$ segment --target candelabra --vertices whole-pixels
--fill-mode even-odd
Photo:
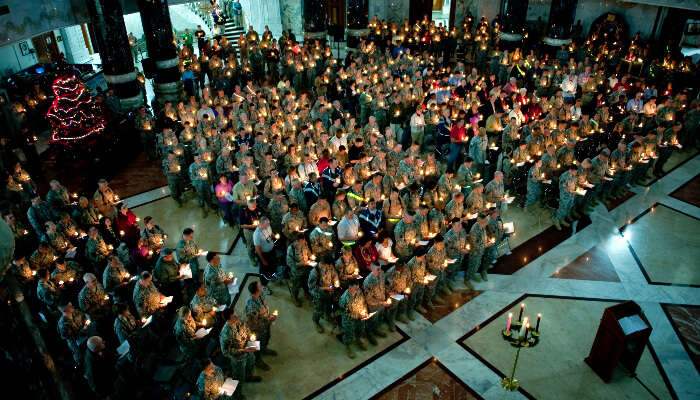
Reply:
[[[508,323],[505,330],[501,330],[502,338],[516,348],[515,356],[512,369],[510,375],[503,378],[500,385],[507,391],[516,391],[519,387],[519,382],[514,376],[518,361],[520,352],[522,348],[531,348],[536,346],[539,342],[540,335],[539,330],[539,324],[541,315],[538,315],[537,327],[532,331],[527,317],[521,322],[519,317],[518,321],[511,324],[512,314],[509,314]],[[522,318],[522,310],[520,315]]]

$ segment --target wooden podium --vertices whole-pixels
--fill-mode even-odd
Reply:
[[[652,329],[648,321],[637,304],[632,301],[628,301],[606,308],[604,312],[593,344],[589,354],[584,361],[606,382],[610,381],[619,362],[633,375],[646,345]]]

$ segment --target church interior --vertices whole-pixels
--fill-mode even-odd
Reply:
[[[700,399],[700,207],[700,3],[689,0],[14,0],[0,3],[0,279],[0,350],[4,397],[31,399],[346,399],[417,400],[440,399]]]

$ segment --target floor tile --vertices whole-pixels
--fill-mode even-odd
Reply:
[[[693,205],[700,208],[700,175],[697,176],[670,194],[670,196],[678,199]]]
[[[677,335],[694,364],[697,371],[700,372],[700,306],[661,304],[668,317]]]
[[[620,279],[615,270],[614,266],[611,262],[605,250],[599,246],[595,246],[564,267],[560,269],[551,276],[553,278],[616,282],[620,282]]]
[[[416,370],[403,377],[388,388],[378,395],[372,398],[376,400],[431,400],[435,399],[458,400],[476,400],[482,398],[473,392],[468,386],[456,378],[441,364],[435,360],[429,360]]]
[[[484,291],[476,290],[463,290],[459,289],[448,295],[440,295],[445,304],[440,305],[435,303],[432,309],[426,307],[427,313],[420,313],[433,324],[470,301],[482,293]]]

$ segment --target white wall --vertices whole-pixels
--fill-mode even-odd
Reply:
[[[64,48],[60,50],[65,54],[68,62],[74,64],[79,64],[88,63],[91,59],[88,47],[85,41],[80,25],[74,25],[74,26],[63,28],[54,33],[57,35],[61,34],[62,41],[58,42],[59,48],[62,46]]]
[[[37,63],[36,53],[31,53],[28,55],[24,56],[20,53],[19,42],[14,44],[0,47],[0,75],[7,76],[26,68],[27,68]],[[29,49],[33,49],[31,40],[26,41]]]

